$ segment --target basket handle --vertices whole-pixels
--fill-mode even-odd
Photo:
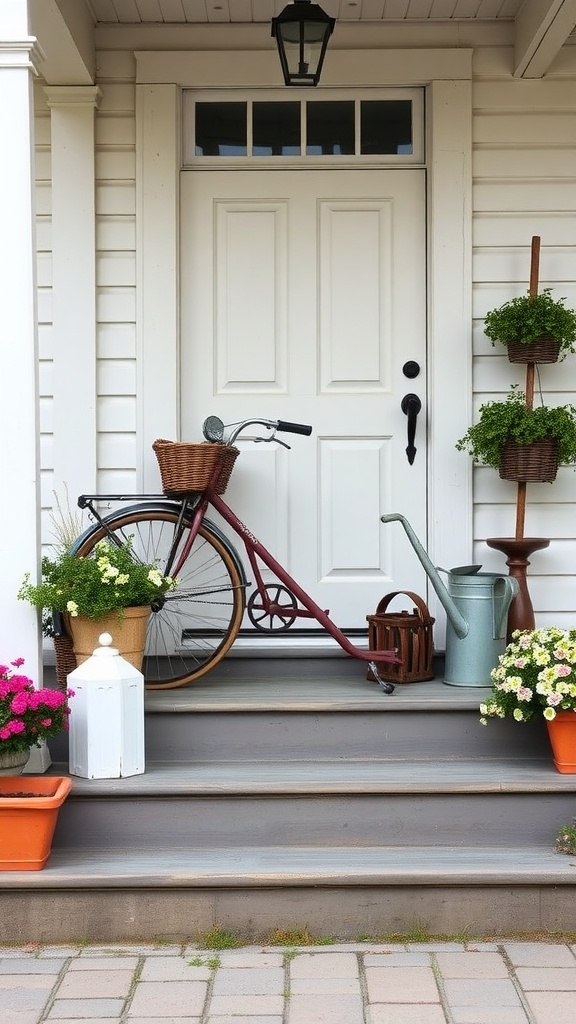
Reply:
[[[430,615],[429,610],[425,602],[416,593],[409,591],[398,591],[389,593],[379,603],[376,610],[376,614],[383,614],[393,599],[398,596],[408,596],[414,603],[419,612],[421,617],[424,622],[429,622],[433,621]]]

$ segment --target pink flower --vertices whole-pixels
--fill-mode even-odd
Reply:
[[[572,670],[569,665],[562,664],[558,664],[555,668],[555,672],[556,676],[560,677],[564,677],[570,675]]]
[[[28,694],[25,692],[20,692],[14,696],[10,704],[10,710],[15,714],[24,714],[28,707]]]
[[[69,714],[68,699],[72,695],[72,691],[63,692],[46,688],[37,690],[29,677],[13,671],[23,664],[24,659],[15,659],[10,667],[0,665],[0,750],[15,751],[37,743],[43,738],[49,738],[68,727],[68,718]]]

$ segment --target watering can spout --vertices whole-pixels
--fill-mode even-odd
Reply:
[[[469,631],[469,623],[460,612],[451,597],[436,568],[431,561],[407,519],[399,513],[392,513],[381,516],[381,522],[386,523],[396,521],[401,522],[408,537],[445,611],[456,635],[460,640],[467,636]]]

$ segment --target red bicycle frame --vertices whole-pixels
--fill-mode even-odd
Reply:
[[[385,662],[399,664],[400,660],[395,651],[388,650],[382,651],[363,650],[354,645],[330,618],[328,612],[324,610],[305,592],[214,490],[212,480],[195,507],[188,537],[177,564],[172,567],[171,572],[177,576],[179,569],[185,562],[205,515],[209,505],[215,509],[242,540],[255,578],[257,590],[262,600],[262,607],[267,614],[300,618],[315,619],[348,655],[370,662]],[[256,559],[260,559],[282,584],[292,592],[302,607],[288,608],[271,601],[269,597]],[[219,471],[214,474],[216,480]]]

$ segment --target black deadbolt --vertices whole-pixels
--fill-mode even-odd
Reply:
[[[403,366],[402,371],[405,376],[410,379],[414,379],[418,376],[420,372],[420,368],[419,364],[415,361],[411,360],[406,362]]]

